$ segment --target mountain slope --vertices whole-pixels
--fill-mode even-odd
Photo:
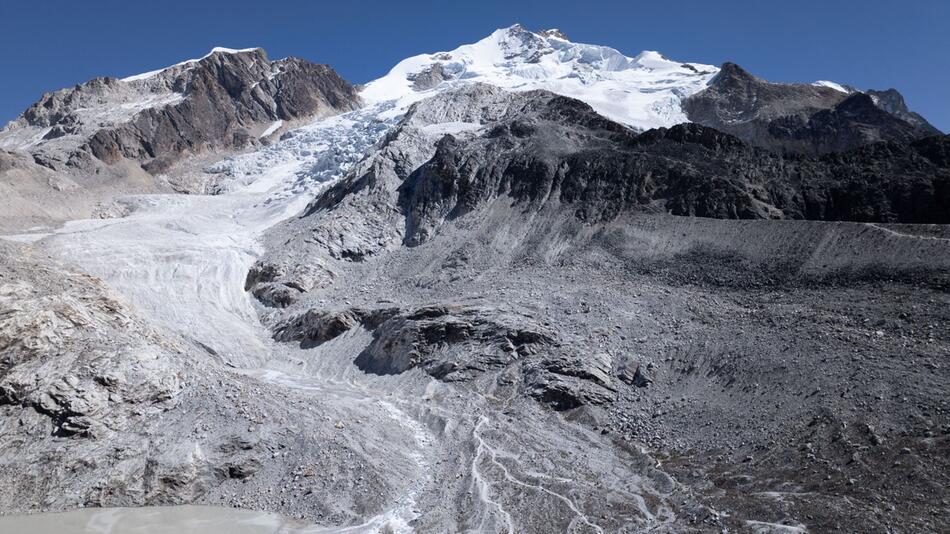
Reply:
[[[178,192],[199,193],[217,191],[219,174],[209,165],[235,152],[266,147],[291,128],[360,107],[361,101],[355,88],[328,67],[293,57],[270,62],[262,49],[231,50],[217,48],[204,57],[124,79],[102,78],[48,94],[0,131],[0,191],[6,191],[3,204],[12,206],[0,213],[0,226],[22,230],[35,227],[55,226],[67,219],[116,216],[127,209],[120,199],[123,195]]]

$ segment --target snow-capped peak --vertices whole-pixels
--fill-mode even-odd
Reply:
[[[405,104],[425,97],[430,91],[441,90],[461,83],[482,82],[513,90],[545,89],[585,101],[605,116],[638,128],[669,126],[687,120],[680,107],[680,100],[702,89],[718,70],[715,66],[674,61],[657,52],[645,51],[634,57],[629,57],[610,47],[570,42],[558,29],[530,32],[519,24],[497,30],[476,43],[461,46],[452,51],[414,56],[401,61],[385,76],[366,85],[361,95],[368,102],[398,101],[396,108],[403,108]]]
[[[200,58],[187,60],[164,68],[135,75],[120,79],[124,82],[131,82],[148,79],[168,70],[178,67],[186,66],[194,64],[211,56],[216,53],[233,54],[255,52],[263,49],[259,47],[240,49],[234,49],[222,47],[214,47],[211,51]]]

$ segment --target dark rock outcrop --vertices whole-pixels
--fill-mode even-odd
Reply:
[[[529,394],[536,399],[549,405],[556,410],[567,410],[590,404],[600,405],[612,402],[617,391],[610,374],[613,359],[606,353],[588,354],[568,354],[555,352],[534,365],[525,365],[525,383]]]
[[[375,328],[373,342],[355,359],[355,364],[363,371],[376,374],[399,374],[417,366],[433,377],[448,381],[465,380],[489,368],[502,367],[521,357],[536,353],[540,347],[553,343],[553,338],[528,317],[498,310],[456,305],[432,305],[397,314],[383,321]]]
[[[252,291],[255,297],[264,304],[271,307],[285,307],[296,301],[299,295],[307,292],[315,288],[324,287],[332,281],[335,275],[329,268],[322,264],[302,265],[290,266],[259,261],[253,265],[249,271],[245,281],[245,290]]]
[[[876,106],[872,97],[862,93],[854,93],[831,109],[818,111],[806,120],[796,116],[781,117],[770,122],[768,126],[768,132],[773,142],[788,152],[808,154],[819,154],[844,151],[854,148],[882,141],[905,144],[922,137],[920,129]]]
[[[279,341],[297,341],[305,348],[315,347],[332,340],[356,327],[361,326],[371,330],[400,313],[399,308],[384,308],[374,309],[349,308],[340,310],[325,310],[311,309],[280,324],[276,329],[274,338]]]
[[[414,368],[420,368],[433,377],[446,381],[468,380],[490,368],[502,368],[520,359],[536,355],[556,345],[555,337],[529,315],[492,308],[441,303],[406,309],[392,307],[371,309],[357,308],[330,310],[311,309],[290,318],[276,326],[274,339],[284,342],[298,341],[304,348],[316,347],[359,327],[373,332],[373,340],[357,357],[354,363],[365,372],[381,375],[402,373]],[[588,368],[588,363],[580,359],[570,360],[565,356],[549,356],[543,363],[542,368],[557,374],[595,381],[609,387],[609,362],[597,368]]]

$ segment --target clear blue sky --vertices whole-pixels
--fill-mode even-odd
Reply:
[[[718,64],[729,59],[756,74],[774,81],[809,81],[829,79],[863,88],[899,88],[912,107],[945,132],[950,130],[950,0],[780,1],[752,0],[548,1],[373,1],[351,0],[315,1],[230,1],[0,0],[0,122],[11,120],[44,92],[105,75],[122,77],[206,54],[213,46],[265,48],[273,59],[293,55],[332,65],[351,82],[365,82],[383,74],[400,59],[415,54],[449,49],[485,36],[494,29],[519,22],[531,29],[560,28],[574,41],[609,45],[631,55],[649,48],[679,60]]]

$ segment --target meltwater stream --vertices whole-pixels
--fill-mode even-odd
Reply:
[[[173,506],[167,507],[115,508],[92,508],[56,513],[0,517],[0,533],[58,534],[187,534],[191,533],[212,534],[317,534],[355,532],[348,529],[329,530],[305,525],[284,518],[276,514],[207,506]]]

